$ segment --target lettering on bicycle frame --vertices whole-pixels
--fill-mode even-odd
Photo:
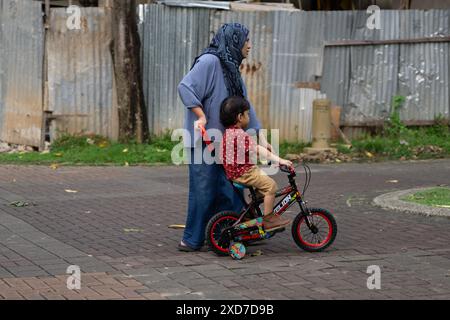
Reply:
[[[282,200],[280,204],[278,204],[274,210],[273,209],[274,214],[278,214],[278,212],[280,212],[286,205],[290,206],[288,205],[292,204],[297,197],[297,194],[292,195],[294,196],[290,195],[289,195]]]

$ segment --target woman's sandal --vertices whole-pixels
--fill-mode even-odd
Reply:
[[[178,249],[179,251],[188,252],[194,252],[199,251],[199,249],[195,249],[190,247],[190,246],[187,245],[182,242],[181,241],[178,245]]]

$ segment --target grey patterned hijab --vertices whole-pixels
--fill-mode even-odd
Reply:
[[[220,59],[224,74],[225,82],[229,96],[244,96],[243,91],[243,82],[239,68],[243,60],[242,49],[245,43],[248,39],[249,31],[245,26],[237,23],[228,23],[223,25],[215,35],[210,44],[207,48],[203,50],[202,54],[196,58],[193,65],[197,62],[198,58],[205,54],[212,54],[216,56]]]

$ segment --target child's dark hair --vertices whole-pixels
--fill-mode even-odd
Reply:
[[[224,100],[221,105],[220,112],[220,118],[222,125],[226,128],[236,124],[238,115],[250,109],[250,105],[247,100],[239,96],[231,96]]]

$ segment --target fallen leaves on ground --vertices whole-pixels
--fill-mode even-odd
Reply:
[[[443,148],[437,146],[431,145],[427,145],[425,146],[421,146],[413,148],[413,154],[417,156],[424,154],[431,154],[436,155],[440,154],[444,152]]]
[[[304,153],[296,154],[286,154],[285,159],[292,161],[296,161],[298,160],[306,162],[317,163],[330,163],[335,162],[339,163],[344,162],[350,162],[353,160],[351,156],[335,151],[319,151],[315,152],[312,152],[308,154]]]
[[[123,231],[127,233],[133,233],[140,232],[144,231],[142,229],[132,228],[124,228]]]
[[[30,203],[22,201],[15,201],[9,204],[12,206],[17,207],[25,207],[30,205]]]
[[[98,147],[103,148],[107,147],[109,145],[108,141],[101,141],[98,145]]]
[[[367,157],[372,158],[375,156],[370,152],[366,151],[365,154]]]
[[[396,180],[388,180],[385,182],[390,183],[397,183],[400,181]]]
[[[185,227],[185,225],[177,224],[172,224],[174,225],[169,225],[168,228],[179,229],[184,229]]]
[[[50,168],[54,170],[55,170],[60,166],[58,164],[54,163],[50,165]]]
[[[263,252],[260,250],[258,250],[256,251],[249,256],[253,256],[251,257],[255,256],[259,256],[263,255]]]

